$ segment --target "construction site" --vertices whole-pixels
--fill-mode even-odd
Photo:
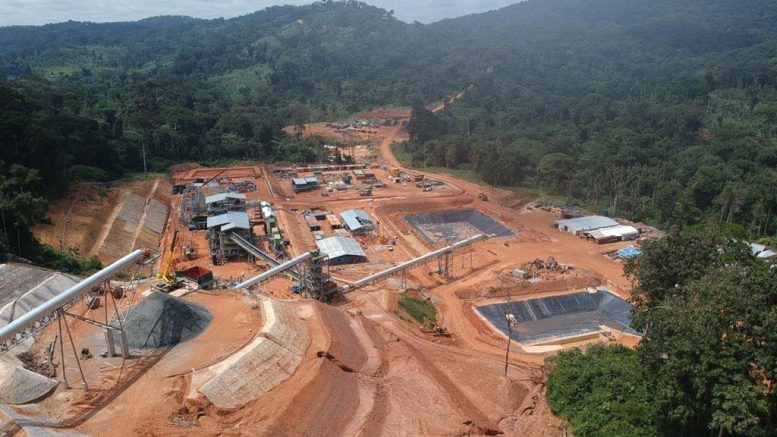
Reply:
[[[630,286],[616,252],[640,245],[643,229],[623,222],[588,218],[568,223],[563,210],[516,197],[514,193],[401,166],[390,146],[408,137],[401,124],[409,117],[409,108],[392,108],[354,115],[351,120],[287,128],[289,134],[330,138],[354,159],[349,164],[269,165],[252,162],[220,169],[192,164],[175,165],[168,175],[109,189],[104,196],[88,185],[78,189],[57,209],[52,226],[36,231],[53,242],[98,256],[107,267],[88,277],[77,277],[18,263],[0,264],[0,429],[3,435],[223,435],[567,435],[562,422],[550,412],[544,397],[545,359],[560,350],[597,343],[637,345],[641,334],[629,327]],[[432,314],[420,319],[406,303],[410,299]]]

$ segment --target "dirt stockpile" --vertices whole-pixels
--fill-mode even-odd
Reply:
[[[171,346],[191,339],[202,333],[212,321],[212,315],[204,307],[177,297],[161,293],[154,293],[131,309],[124,326],[129,345],[135,348],[155,348]]]

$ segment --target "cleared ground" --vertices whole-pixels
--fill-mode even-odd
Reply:
[[[172,186],[170,182],[163,178],[152,178],[145,180],[128,181],[111,184],[97,184],[79,183],[73,184],[69,196],[52,202],[47,213],[52,223],[35,225],[33,232],[40,241],[60,249],[72,248],[83,257],[95,255],[104,263],[112,262],[136,248],[148,248],[157,250],[165,228],[170,206]]]
[[[446,327],[451,335],[438,337],[398,315],[399,282],[395,277],[350,293],[333,305],[301,301],[289,290],[291,279],[279,278],[261,285],[255,292],[282,300],[284,327],[266,328],[274,323],[257,302],[233,291],[203,292],[184,297],[206,308],[214,318],[201,335],[170,350],[152,350],[126,361],[117,358],[84,360],[88,378],[97,380],[96,391],[85,395],[76,389],[62,390],[36,405],[21,409],[31,416],[57,418],[66,428],[93,435],[161,435],[220,434],[239,435],[471,435],[561,436],[565,434],[544,401],[544,354],[513,344],[505,375],[505,336],[479,316],[476,307],[505,301],[507,296],[548,297],[602,283],[623,299],[629,297],[629,285],[620,263],[604,256],[626,242],[599,246],[552,228],[556,213],[525,207],[529,199],[518,199],[511,193],[437,174],[428,176],[444,184],[427,192],[412,183],[390,183],[363,197],[355,190],[293,194],[289,182],[264,166],[242,165],[209,190],[225,189],[229,183],[250,180],[258,189],[247,194],[249,201],[268,200],[274,204],[282,233],[290,240],[289,257],[315,247],[315,241],[303,218],[303,212],[316,208],[337,213],[354,208],[366,210],[379,224],[379,234],[356,238],[366,251],[369,263],[330,269],[335,279],[353,280],[442,246],[446,241],[431,241],[406,221],[404,217],[456,210],[484,216],[508,231],[503,236],[478,243],[453,255],[449,278],[439,274],[436,262],[410,270],[406,281],[436,305],[438,325]],[[181,243],[196,248],[194,259],[185,259],[179,250],[174,253],[177,269],[195,265],[211,268],[223,280],[246,278],[268,268],[263,262],[246,260],[212,267],[204,232],[187,230],[177,224],[181,196],[174,196],[162,246],[168,245],[175,225],[179,227]],[[370,165],[377,179],[388,183],[388,169],[401,166],[389,150],[392,143],[406,138],[400,125],[378,129]],[[213,400],[209,401],[199,388],[219,378],[203,369],[217,370],[233,362],[264,379],[243,386],[240,399],[227,390],[229,383],[211,385]],[[541,274],[536,284],[516,280],[510,272],[525,263],[552,256],[571,270]],[[82,323],[72,324],[77,341],[100,350],[102,329]],[[212,177],[222,169],[201,170],[197,165],[179,166],[174,173],[175,181]],[[608,340],[597,337],[567,342],[563,348]],[[222,381],[241,381],[239,372],[225,372]],[[76,375],[75,360],[65,359],[69,375]],[[136,208],[113,216],[137,217]],[[324,172],[323,177],[338,178],[342,172]],[[41,337],[37,346],[43,348],[51,337]],[[478,228],[468,220],[452,220],[459,223]],[[489,202],[478,199],[480,192],[488,194]],[[255,244],[264,248],[260,232]],[[386,240],[395,242],[390,251]],[[322,134],[333,133],[324,126]]]

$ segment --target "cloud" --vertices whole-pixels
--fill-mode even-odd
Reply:
[[[0,26],[13,25],[38,25],[72,20],[101,22],[116,21],[132,21],[159,15],[187,15],[200,18],[229,18],[254,12],[275,4],[289,4],[298,5],[311,3],[311,0],[143,0],[0,0]],[[520,0],[367,0],[367,3],[390,10],[394,10],[397,18],[407,22],[416,21],[427,22],[500,8]]]

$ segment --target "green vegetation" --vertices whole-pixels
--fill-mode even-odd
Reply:
[[[640,436],[651,437],[658,434],[654,424],[655,412],[652,402],[652,396],[648,381],[641,369],[635,352],[622,346],[612,347],[596,345],[589,348],[585,353],[577,349],[562,353],[548,360],[548,365],[552,370],[547,382],[547,398],[553,412],[565,418],[569,423],[575,435],[581,437],[592,436]]]
[[[772,382],[777,378],[777,270],[752,255],[748,247],[722,226],[707,225],[670,233],[666,238],[645,243],[642,257],[628,263],[627,272],[635,282],[633,297],[635,326],[646,334],[635,352],[593,349],[587,354],[576,352],[560,355],[549,380],[548,397],[553,410],[567,418],[576,434],[595,435],[597,429],[627,429],[623,435],[693,435],[775,436],[777,432],[772,422],[777,412],[777,390]]]
[[[434,326],[436,323],[436,313],[434,305],[427,299],[421,299],[409,296],[407,293],[403,293],[399,298],[398,302],[401,308],[405,310],[410,316],[422,325],[426,325],[428,324]]]
[[[48,245],[40,245],[33,251],[34,255],[31,260],[39,264],[44,265],[52,269],[75,274],[92,273],[102,268],[102,264],[97,258],[93,256],[87,259],[80,258],[78,254],[71,251],[63,251],[57,250]]]
[[[476,183],[483,183],[482,179],[479,175],[469,168],[467,164],[462,164],[460,168],[434,167],[423,165],[413,161],[411,153],[407,149],[407,142],[397,143],[392,145],[392,152],[404,167],[413,167],[422,168],[424,172],[443,174],[448,174],[460,179]]]

